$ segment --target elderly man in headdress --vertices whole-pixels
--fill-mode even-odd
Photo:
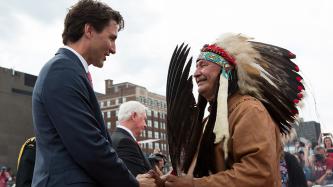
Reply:
[[[212,44],[204,45],[196,62],[196,70],[194,74],[194,78],[198,86],[199,97],[197,104],[192,94],[192,77],[188,77],[191,61],[185,62],[190,49],[185,46],[177,47],[172,57],[169,69],[167,88],[167,97],[168,111],[167,126],[171,160],[176,176],[171,175],[166,178],[165,186],[182,187],[190,186],[203,187],[209,186],[248,187],[281,187],[279,164],[282,151],[280,134],[288,134],[297,117],[298,111],[297,105],[303,96],[302,92],[304,88],[298,73],[299,69],[291,60],[296,56],[287,50],[272,45],[251,41],[251,39],[241,34],[224,34]],[[209,117],[204,118],[204,113],[208,102]]]

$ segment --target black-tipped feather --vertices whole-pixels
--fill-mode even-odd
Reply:
[[[196,105],[195,99],[193,95],[193,87],[192,78],[189,74],[192,61],[192,57],[187,61],[190,48],[186,45],[183,44],[179,47],[177,46],[174,51],[171,59],[168,72],[166,96],[167,104],[167,131],[168,135],[169,151],[173,168],[177,172],[187,172],[189,165],[189,160],[192,160],[195,153],[193,143],[198,143],[197,141],[199,140],[197,130],[199,121],[198,116],[199,111]]]
[[[301,77],[297,72],[297,65],[290,60],[296,57],[289,51],[280,47],[275,46],[258,42],[250,42],[254,49],[258,51],[261,56],[261,60],[257,59],[261,66],[271,75],[271,80],[276,86],[271,85],[268,81],[263,78],[257,78],[260,83],[259,86],[263,96],[262,101],[263,103],[274,120],[279,126],[281,133],[287,134],[291,128],[291,124],[295,122],[295,114],[292,112],[297,111],[294,101],[295,100],[301,99],[297,97],[301,90],[298,90],[298,86],[302,86],[304,88],[303,84],[296,79]]]

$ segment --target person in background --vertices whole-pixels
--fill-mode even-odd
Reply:
[[[161,176],[165,173],[163,171],[166,161],[166,156],[161,153],[157,152],[158,153],[154,153],[149,156],[149,160],[154,170]]]
[[[2,166],[0,172],[0,187],[7,187],[7,184],[10,179],[11,181],[11,177],[9,172],[8,172],[6,167],[4,166]]]
[[[330,137],[326,136],[324,139],[324,145],[326,152],[326,162],[327,168],[332,170],[333,168],[333,150],[332,139]]]
[[[19,187],[31,187],[34,169],[36,153],[36,144],[35,137],[32,137],[25,141],[25,142],[22,146],[19,154],[17,166],[17,170],[16,185]]]
[[[307,183],[306,178],[303,171],[301,166],[295,156],[287,152],[284,152],[283,157],[280,162],[280,169],[281,175],[282,187],[307,187]]]
[[[119,108],[118,117],[119,124],[114,132],[112,133],[111,138],[115,149],[118,155],[124,162],[133,175],[135,176],[146,173],[152,168],[149,162],[144,155],[140,147],[137,142],[137,137],[138,139],[141,133],[146,127],[146,122],[147,118],[146,113],[146,107],[139,102],[135,101],[127,101],[129,102],[122,103]]]
[[[313,157],[312,168],[311,166],[312,174],[310,180],[310,185],[324,185],[330,183],[332,179],[332,170],[327,168],[326,161],[326,157],[325,148],[320,146],[316,146],[314,152],[315,153]]]
[[[323,141],[324,142],[324,146],[327,152],[328,149],[333,149],[333,145],[332,140],[330,137],[326,136]]]

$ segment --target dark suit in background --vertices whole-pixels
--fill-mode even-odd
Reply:
[[[113,187],[117,186],[122,187],[138,186],[138,183],[134,177],[119,158],[112,146],[111,140],[107,131],[94,91],[91,87],[84,68],[80,60],[74,53],[67,49],[61,48],[56,54],[42,69],[38,77],[33,93],[33,116],[37,145],[36,160],[32,186],[42,187],[47,186],[52,186],[59,187],[66,186],[91,187]]]
[[[116,128],[116,131],[112,133],[111,139],[112,137],[113,146],[116,150],[116,151],[119,156],[125,163],[128,168],[132,173],[135,176],[146,173],[151,169],[149,162],[144,155],[141,149],[137,143],[129,133],[125,130],[120,128]]]

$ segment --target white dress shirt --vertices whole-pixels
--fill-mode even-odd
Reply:
[[[83,55],[81,55],[72,48],[68,46],[64,46],[61,48],[65,48],[71,51],[78,57],[82,64],[87,74],[89,70],[88,68],[88,64],[86,60],[81,56]]]

